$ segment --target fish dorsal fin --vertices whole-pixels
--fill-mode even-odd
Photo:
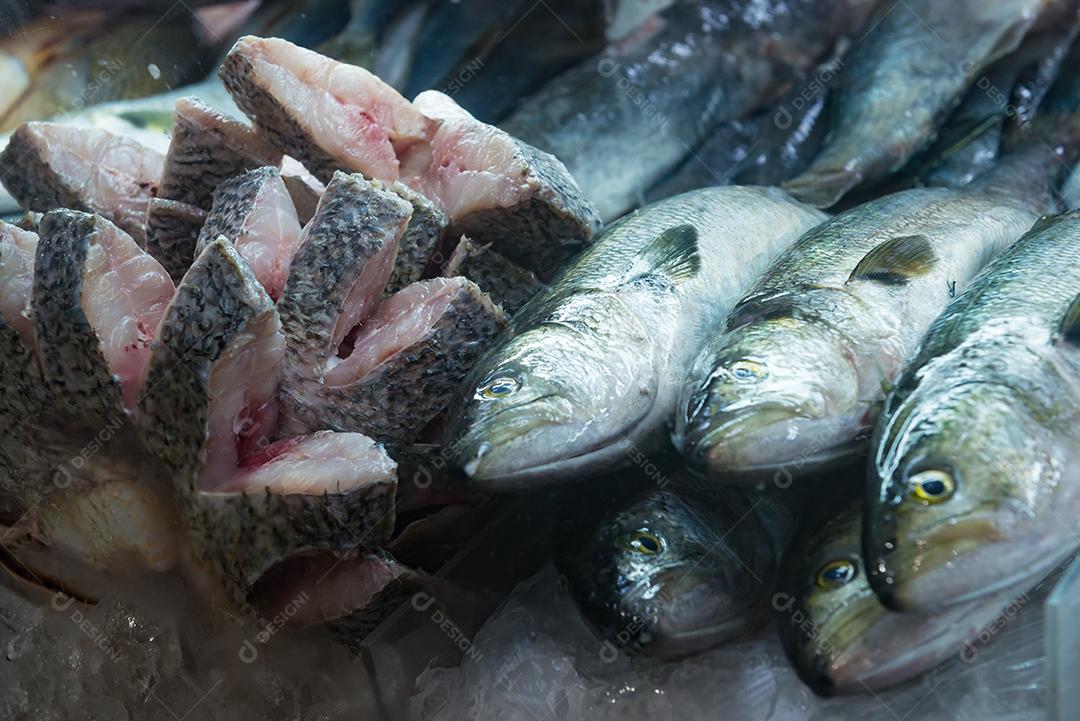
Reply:
[[[701,262],[698,244],[698,234],[695,226],[684,224],[667,229],[655,238],[638,253],[630,273],[629,282],[634,283],[652,276],[660,276],[675,285],[692,279],[697,276],[701,268]]]
[[[859,280],[874,281],[889,285],[900,285],[905,284],[914,278],[928,273],[938,264],[938,258],[928,238],[921,235],[913,235],[894,238],[884,242],[872,249],[857,265],[849,277],[848,282]]]
[[[1060,343],[1066,343],[1075,346],[1080,347],[1080,295],[1077,295],[1070,304],[1058,327],[1057,340]]]

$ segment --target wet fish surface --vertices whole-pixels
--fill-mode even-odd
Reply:
[[[994,167],[965,189],[919,188],[889,194],[847,210],[810,231],[768,269],[748,295],[744,297],[696,361],[680,400],[673,440],[694,467],[716,479],[753,483],[770,474],[796,475],[838,465],[863,452],[884,396],[934,319],[987,262],[1018,239],[1054,204],[1052,193],[1063,160],[1072,157],[1078,147],[1074,107],[1063,114],[1049,110],[1039,123],[1040,129],[1054,128],[1054,134],[1015,147]]]
[[[833,205],[854,188],[876,181],[897,170],[932,140],[935,129],[960,100],[966,88],[990,63],[1017,48],[1026,33],[1052,3],[1041,0],[1006,0],[1000,3],[969,0],[945,4],[927,0],[884,5],[866,37],[854,44],[831,100],[835,109],[831,129],[824,148],[805,172],[784,185],[802,200],[825,208]]]
[[[445,266],[442,273],[445,277],[464,276],[473,281],[511,316],[529,301],[544,285],[533,273],[500,255],[488,245],[480,246],[463,236]]]
[[[509,329],[479,362],[451,416],[447,439],[457,464],[481,487],[504,490],[564,480],[627,461],[625,442],[649,450],[663,443],[663,428],[675,409],[677,386],[711,325],[717,323],[754,278],[801,234],[825,218],[776,189],[735,186],[694,191],[641,209],[613,226],[511,319]]]
[[[882,606],[870,587],[860,550],[861,506],[857,502],[824,523],[803,533],[784,560],[780,588],[773,605],[780,614],[780,634],[785,650],[801,679],[821,696],[875,693],[908,681],[959,655],[962,659],[978,651],[971,645],[981,631],[1007,612],[1014,597],[1024,593],[1025,587],[1006,591],[936,614],[898,614]]]
[[[1074,431],[1080,412],[1076,341],[1080,288],[1076,259],[1080,250],[1080,215],[1073,211],[1041,222],[990,265],[946,310],[929,330],[918,352],[887,401],[873,440],[864,519],[863,551],[871,570],[870,583],[886,607],[932,612],[984,596],[1044,572],[1076,547],[1074,513],[1078,491],[1074,470],[1078,449]]]
[[[677,3],[601,54],[583,61],[548,83],[500,124],[509,133],[562,159],[581,188],[597,205],[606,222],[639,205],[646,190],[679,164],[719,123],[741,119],[784,92],[785,87],[821,60],[838,37],[861,26],[875,3],[862,0],[835,3],[789,2],[755,4],[753,9],[741,3],[723,0],[700,3]],[[723,174],[728,168],[713,168],[715,175]]]

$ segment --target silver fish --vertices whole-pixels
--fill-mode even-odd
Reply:
[[[889,608],[930,612],[991,594],[1044,572],[1077,546],[1076,523],[1080,486],[1075,470],[1080,451],[1075,432],[1080,415],[1080,214],[1075,211],[1042,221],[996,260],[937,319],[887,402],[876,430],[866,494],[863,547],[874,591]]]
[[[505,490],[568,479],[627,462],[627,444],[650,450],[663,442],[664,426],[674,413],[679,383],[710,330],[763,269],[805,231],[821,222],[826,216],[799,203],[778,189],[731,186],[694,191],[641,209],[608,228],[599,241],[567,267],[554,282],[515,315],[502,339],[480,360],[452,415],[448,438],[456,461],[480,487]]]

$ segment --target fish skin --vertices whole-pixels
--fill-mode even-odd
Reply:
[[[283,413],[286,417],[296,414],[291,398],[303,397],[305,384],[321,382],[326,363],[336,355],[335,330],[354,284],[359,283],[366,266],[386,253],[397,253],[396,247],[411,217],[412,206],[374,181],[364,180],[362,176],[338,173],[330,182],[315,215],[305,230],[305,239],[294,258],[285,290],[279,302],[279,310],[288,348],[282,395]],[[377,278],[378,289],[371,292],[380,294],[386,279]],[[347,319],[359,323],[363,318]]]
[[[1001,193],[929,188],[901,191],[856,207],[811,230],[770,266],[697,358],[680,398],[673,440],[692,466],[720,481],[751,483],[774,474],[804,475],[807,471],[828,469],[863,452],[886,386],[897,377],[925,331],[956,291],[962,289],[981,267],[1033,225],[1042,209]],[[863,259],[882,243],[904,238],[923,238],[936,261],[893,283],[890,276],[851,278]]]
[[[102,342],[83,311],[82,300],[83,271],[92,237],[106,221],[100,217],[77,211],[58,210],[47,213],[41,222],[33,291],[34,327],[45,381],[56,404],[88,425],[110,425],[125,416],[118,383],[102,350]]]
[[[695,191],[641,209],[615,224],[511,319],[510,327],[478,362],[450,417],[447,439],[456,465],[465,469],[476,486],[504,490],[564,480],[628,461],[624,442],[647,451],[663,443],[663,426],[674,413],[678,383],[707,334],[767,263],[825,217],[777,189],[729,186]],[[502,377],[511,378],[509,395],[479,395],[487,382]]]
[[[463,236],[446,263],[442,273],[444,277],[463,276],[473,281],[498,304],[508,315],[512,315],[522,308],[545,285],[533,273],[502,256],[488,245],[481,246]]]
[[[399,242],[399,249],[394,268],[387,283],[384,293],[389,295],[421,279],[436,248],[449,222],[445,213],[427,198],[399,182],[388,185],[387,189],[412,205],[413,212],[405,231]]]
[[[280,166],[283,153],[241,122],[214,109],[194,97],[184,97],[176,101],[173,118],[172,135],[157,197],[182,202],[208,211],[212,209],[214,190],[225,181],[264,166]]]
[[[283,426],[287,434],[306,432],[313,428],[331,428],[336,430],[361,432],[396,448],[407,447],[426,425],[446,409],[483,348],[506,327],[506,315],[473,283],[463,278],[426,280],[401,292],[407,293],[421,286],[451,293],[447,307],[424,332],[361,377],[341,386],[322,382],[302,384],[299,391],[290,390],[290,409]]]
[[[881,601],[889,608],[932,612],[993,593],[1003,587],[1035,577],[1076,547],[1074,519],[1078,495],[1075,461],[1080,455],[1074,432],[1080,417],[1080,355],[1059,324],[1080,291],[1080,214],[1072,211],[1040,222],[1025,237],[998,257],[937,319],[886,403],[874,434],[865,497],[863,552],[871,569],[870,583]],[[912,478],[924,472],[953,483],[955,491],[944,489],[937,504],[917,499]]]
[[[201,490],[196,483],[203,466],[211,399],[207,394],[211,373],[236,341],[242,342],[249,326],[276,311],[267,294],[235,248],[222,238],[207,246],[182,281],[153,344],[153,353],[139,407],[139,431],[151,453],[164,465],[178,495],[194,562],[223,582],[232,601],[242,604],[253,580],[275,562],[301,551],[352,548],[359,534],[377,544],[389,539],[393,525],[393,504],[396,480],[392,470],[378,482],[344,493],[304,494],[270,488],[209,492]]]
[[[784,559],[778,592],[774,598],[774,606],[779,612],[779,632],[786,654],[803,682],[822,697],[882,691],[917,677],[959,654],[965,654],[982,631],[1007,611],[1012,599],[1027,590],[1021,587],[961,606],[939,615],[896,614],[882,606],[870,587],[861,557],[860,536],[862,515],[860,504],[854,502],[824,523],[807,526]],[[847,563],[854,575],[834,585],[818,582],[819,574],[831,563]]]
[[[678,475],[664,477],[672,485],[650,488],[592,518],[584,534],[556,534],[555,562],[583,615],[601,636],[630,652],[667,659],[682,658],[745,635],[768,622],[766,599],[772,588],[782,553],[796,528],[797,508],[787,506],[778,496],[728,487],[711,492],[707,498],[686,492]],[[644,531],[659,542],[660,552],[648,553],[631,544]],[[715,552],[722,543],[726,553]]]
[[[178,201],[161,198],[152,198],[148,204],[146,226],[146,249],[166,270],[174,282],[178,283],[192,263],[200,234],[209,214],[201,208]]]
[[[902,167],[913,155],[931,143],[935,129],[960,100],[965,89],[990,63],[1014,50],[1048,5],[1047,0],[1011,0],[989,3],[965,0],[945,5],[929,0],[895,3],[882,11],[868,35],[852,47],[831,103],[834,110],[831,131],[823,149],[806,171],[783,186],[804,201],[822,207],[832,206],[854,188],[879,180]]]
[[[134,141],[99,129],[68,127],[53,123],[31,122],[22,125],[14,132],[7,147],[0,155],[0,181],[25,209],[40,212],[61,208],[97,213],[119,226],[141,245],[145,245],[145,229],[146,209],[160,180],[164,159],[156,152]],[[104,153],[105,157],[92,158],[80,157],[78,143],[84,141]],[[122,173],[108,167],[105,161],[116,158],[126,163]],[[75,169],[74,174],[58,169],[61,157],[68,170]],[[67,145],[59,134],[69,133],[73,141]],[[114,193],[116,197],[101,197],[104,192]]]
[[[586,196],[592,199],[606,222],[642,203],[642,195],[682,161],[720,123],[741,119],[775,98],[828,53],[837,37],[862,25],[876,2],[863,0],[827,4],[807,2],[768,3],[768,18],[761,21],[745,3],[716,0],[703,3],[676,3],[633,34],[551,80],[499,124],[512,135],[563,160]]]

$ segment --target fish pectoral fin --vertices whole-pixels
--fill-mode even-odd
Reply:
[[[1058,342],[1065,343],[1076,346],[1080,346],[1080,295],[1077,295],[1070,304],[1061,322],[1058,327],[1058,331],[1056,337]]]
[[[696,228],[689,224],[683,224],[669,229],[660,234],[639,252],[633,263],[628,280],[630,284],[638,283],[650,276],[661,276],[673,284],[677,284],[691,280],[698,275],[701,269],[701,262],[698,243],[698,234]]]
[[[938,258],[929,239],[921,235],[913,235],[894,238],[884,242],[874,248],[860,261],[852,272],[847,282],[859,280],[873,281],[890,285],[903,285],[915,278],[931,272],[938,263]]]

